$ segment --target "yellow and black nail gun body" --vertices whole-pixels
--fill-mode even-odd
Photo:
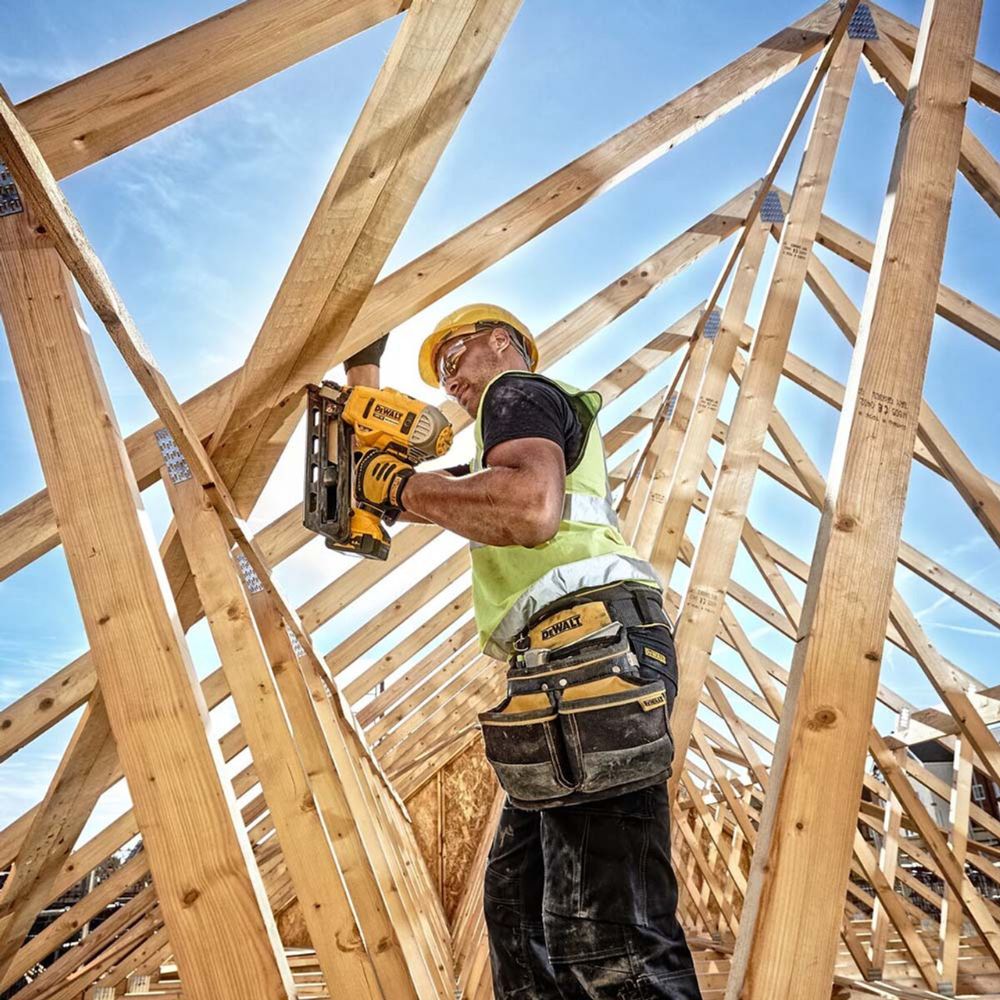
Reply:
[[[386,451],[413,465],[443,455],[451,445],[454,429],[439,409],[395,390],[361,386],[345,387],[328,381],[319,386],[308,386],[304,519],[305,528],[324,536],[329,548],[383,561],[388,557],[390,538],[379,511],[357,504],[353,477],[358,460],[370,449]]]

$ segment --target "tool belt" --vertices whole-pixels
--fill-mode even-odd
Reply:
[[[620,601],[582,600],[580,594],[556,611],[548,609],[522,633],[509,663],[507,696],[498,706],[479,715],[486,755],[514,806],[525,809],[543,809],[618,795],[665,780],[670,774],[674,748],[668,722],[667,694],[664,680],[641,677],[639,663],[629,644],[626,623],[611,620],[609,612],[645,625],[650,617],[641,603],[645,596],[628,591]],[[666,620],[657,590],[637,586],[636,591],[648,591],[663,624]],[[627,588],[614,586],[616,597]],[[619,602],[634,609],[628,614]]]

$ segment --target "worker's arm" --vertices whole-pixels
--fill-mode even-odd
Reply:
[[[345,360],[345,381],[348,386],[365,386],[377,388],[380,386],[380,362],[387,343],[388,333]]]
[[[471,469],[467,463],[464,465],[435,470],[436,474],[453,478],[463,476],[467,476],[471,474]],[[428,518],[419,515],[411,511],[404,510],[397,517],[398,522],[426,524],[431,523]]]
[[[380,388],[380,366],[376,364],[362,364],[346,368],[345,375],[346,384],[350,387],[361,386],[376,388]]]
[[[488,469],[468,476],[454,477],[446,473],[415,473],[406,483],[402,502],[407,512],[444,527],[471,540],[491,545],[537,546],[553,537],[561,520],[565,488],[565,460],[562,448],[553,441],[542,438],[520,438],[497,444],[487,455]]]

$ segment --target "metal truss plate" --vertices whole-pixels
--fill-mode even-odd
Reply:
[[[721,326],[721,310],[715,308],[707,319],[704,329],[703,335],[707,341],[715,341]]]
[[[765,197],[760,213],[762,221],[769,223],[781,223],[785,221],[785,214],[782,206],[780,197],[776,191],[770,190]]]
[[[236,558],[237,565],[245,586],[248,593],[253,594],[260,593],[264,591],[263,585],[259,577],[245,556],[240,552]]]
[[[292,647],[293,652],[297,659],[302,659],[305,655],[305,650],[294,633],[286,627],[287,634]]]
[[[879,37],[876,25],[870,7],[863,3],[858,5],[852,17],[848,27],[848,35],[851,39],[870,40],[877,40]],[[842,1],[840,5],[842,10],[846,4]]]
[[[678,392],[672,393],[667,402],[665,417],[668,421],[672,416],[676,406],[678,397]]]
[[[23,212],[23,204],[13,178],[5,164],[0,160],[0,217],[3,217]]]
[[[155,439],[163,457],[169,478],[173,484],[178,485],[193,478],[190,468],[177,446],[170,432],[164,428],[155,432]]]

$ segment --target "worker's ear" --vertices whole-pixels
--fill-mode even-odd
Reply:
[[[494,327],[489,338],[489,342],[492,349],[499,355],[512,343],[510,333],[501,327]]]

